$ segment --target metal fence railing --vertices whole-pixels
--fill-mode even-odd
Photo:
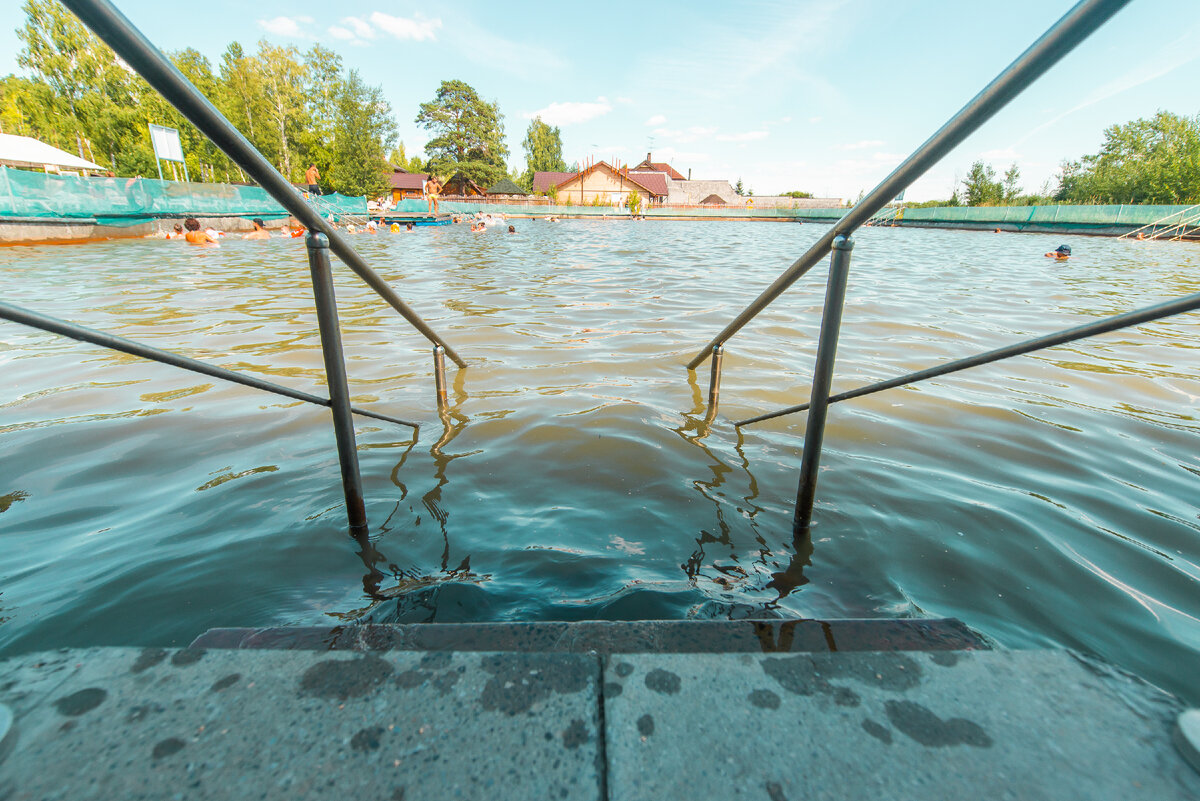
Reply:
[[[0,304],[0,317],[55,333],[303,401],[331,408],[350,532],[364,537],[368,530],[352,415],[360,414],[417,428],[417,424],[351,406],[331,273],[330,250],[434,346],[436,387],[445,387],[443,354],[462,368],[467,364],[365,261],[314,206],[310,204],[138,29],[108,0],[65,0],[65,5],[138,74],[252,178],[309,231],[306,240],[327,383],[330,395],[328,399],[289,389],[162,350],[5,304]],[[438,389],[439,412],[445,393]]]
[[[902,191],[1128,3],[1130,0],[1082,0],[1056,23],[856,205],[832,225],[831,229],[774,281],[686,365],[693,371],[707,358],[714,358],[709,389],[709,419],[715,414],[725,343],[826,255],[832,253],[809,402],[737,422],[737,427],[801,411],[808,411],[792,531],[797,538],[807,535],[811,524],[825,421],[829,404],[1137,324],[1200,308],[1200,293],[1075,328],[831,396],[830,391],[853,242],[851,236],[861,226],[886,218],[885,207]]]

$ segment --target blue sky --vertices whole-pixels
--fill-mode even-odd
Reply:
[[[420,151],[429,135],[413,122],[420,103],[432,99],[441,80],[461,78],[501,107],[513,166],[525,167],[521,141],[532,114],[561,127],[566,161],[592,158],[637,163],[648,152],[696,178],[738,180],[761,195],[799,188],[823,196],[853,197],[868,190],[1074,4],[1060,0],[844,0],[729,2],[508,3],[328,2],[264,0],[253,4],[216,0],[183,8],[148,0],[120,0],[118,6],[164,50],[193,46],[215,61],[232,39],[251,46],[259,38],[304,49],[318,41],[338,52],[371,83],[383,86],[409,154]],[[977,157],[993,163],[999,172],[1017,162],[1027,191],[1056,176],[1060,161],[1099,150],[1105,126],[1166,110],[1188,115],[1200,114],[1200,23],[1189,0],[1136,0],[908,190],[910,201],[945,197]],[[8,26],[0,34],[0,70],[15,72],[18,41]],[[22,18],[17,0],[2,0],[14,28]]]

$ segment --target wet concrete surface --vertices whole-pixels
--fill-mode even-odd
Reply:
[[[1200,778],[1171,745],[1170,736],[1179,707],[1172,697],[1142,682],[1062,651],[980,651],[967,653],[866,653],[769,656],[648,654],[607,656],[605,710],[610,798],[626,799],[684,798],[703,788],[704,797],[804,801],[816,799],[1200,799]]]
[[[0,799],[241,799],[370,798],[604,799],[727,798],[764,799],[1179,799],[1200,797],[1200,779],[1170,742],[1179,704],[1170,695],[1106,666],[1062,651],[967,651],[662,653],[264,649],[192,648],[182,649],[85,649],[27,655],[0,662],[0,700],[16,718],[10,751],[0,762]]]
[[[14,710],[18,726],[16,742],[0,767],[0,799],[290,799],[348,797],[366,799],[473,798],[599,798],[602,780],[598,713],[599,664],[596,658],[566,654],[338,653],[185,649],[157,658],[155,653],[125,648],[38,654],[0,663],[0,701]]]

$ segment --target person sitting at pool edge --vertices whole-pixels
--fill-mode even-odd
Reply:
[[[1049,257],[1061,260],[1065,260],[1071,256],[1071,246],[1063,244],[1059,246],[1055,251],[1044,253],[1045,257]]]
[[[270,234],[265,228],[265,224],[261,218],[252,218],[253,231],[244,235],[243,238],[249,240],[270,239]]]
[[[192,244],[203,245],[217,245],[217,242],[205,232],[200,230],[200,222],[195,218],[190,217],[185,219],[184,226],[187,230],[185,237],[186,241]]]

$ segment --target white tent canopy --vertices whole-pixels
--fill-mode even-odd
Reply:
[[[14,167],[41,168],[51,166],[75,170],[105,171],[105,168],[50,145],[29,137],[7,134],[0,134],[0,164]]]

